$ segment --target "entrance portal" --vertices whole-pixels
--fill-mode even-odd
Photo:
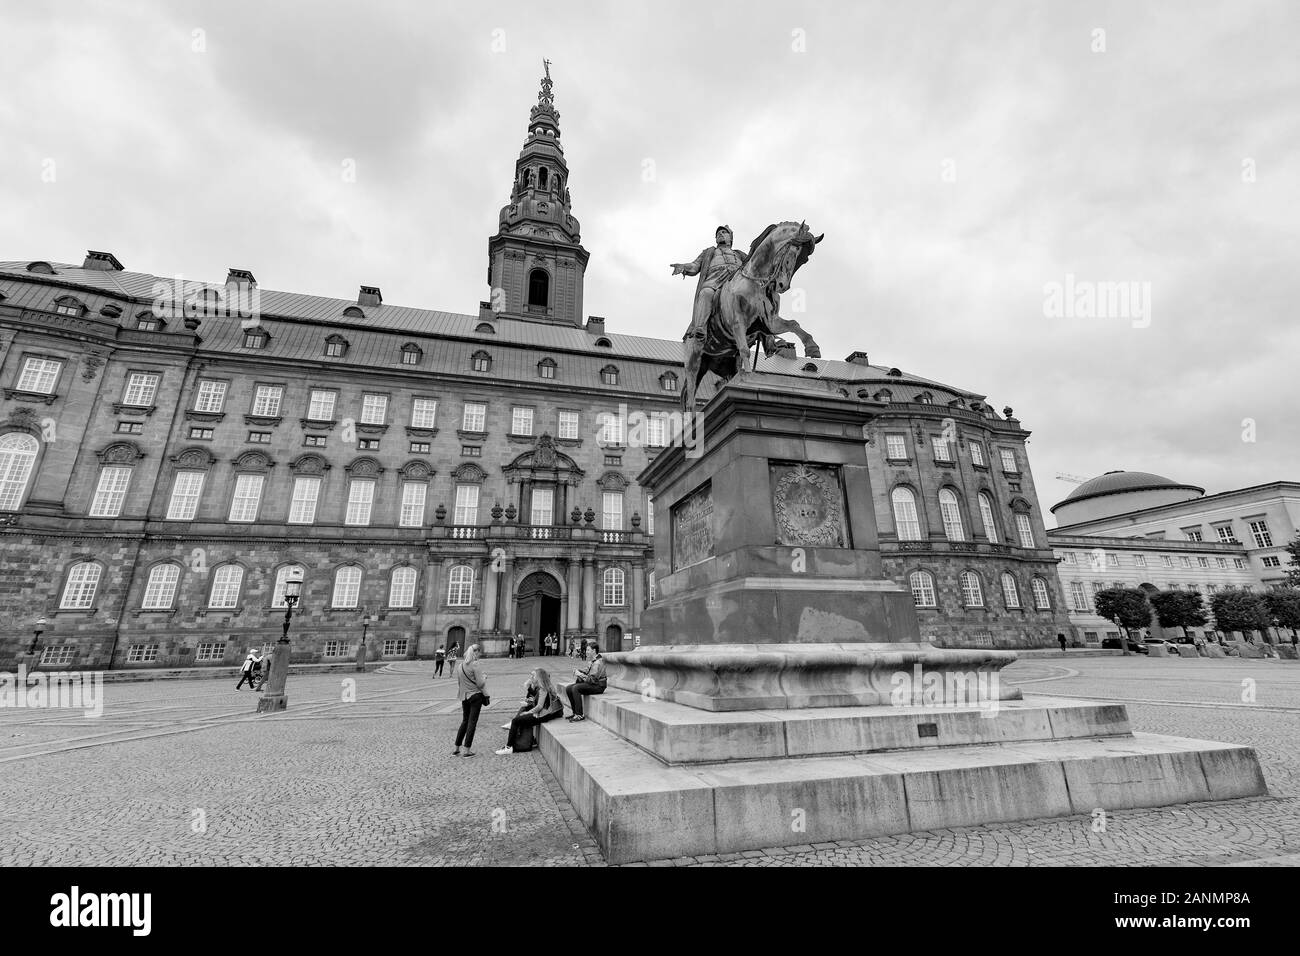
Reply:
[[[561,635],[561,594],[559,582],[552,576],[544,572],[532,572],[520,584],[516,593],[515,632],[525,638],[527,652],[536,654],[540,652],[540,639],[549,634]]]

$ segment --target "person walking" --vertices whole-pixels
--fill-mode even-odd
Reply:
[[[1059,642],[1061,651],[1065,652],[1067,644],[1066,643],[1066,636],[1062,633],[1058,633],[1058,642]]]
[[[516,655],[516,641],[513,637],[509,639],[508,652],[508,656],[510,659],[514,659]]]
[[[452,756],[475,756],[472,745],[479,714],[482,708],[490,704],[490,698],[486,692],[486,679],[478,662],[480,646],[475,643],[467,649],[464,660],[455,672],[462,709],[462,719],[457,732]]]
[[[575,670],[575,681],[565,689],[573,712],[567,719],[574,722],[585,720],[583,699],[585,696],[601,694],[607,687],[606,664],[596,645],[593,641],[587,648],[588,667]]]
[[[259,652],[259,656],[257,662],[254,667],[254,671],[257,681],[253,689],[260,692],[268,680],[272,662]]]
[[[454,642],[447,654],[448,672],[453,677],[456,672],[458,659],[460,650],[458,642]]]
[[[436,678],[443,676],[443,671],[446,655],[446,650],[444,645],[439,645],[435,652],[434,673],[433,677]]]
[[[535,727],[541,723],[560,717],[563,713],[563,705],[547,671],[537,667],[530,676],[530,686],[535,692],[535,698],[530,698],[533,707],[523,706],[507,727],[509,732],[505,746],[495,752],[498,756],[531,751],[535,744]]]
[[[240,690],[246,681],[249,683],[250,689],[254,689],[256,682],[255,667],[260,666],[260,661],[257,649],[251,649],[241,667],[241,678],[235,689]]]

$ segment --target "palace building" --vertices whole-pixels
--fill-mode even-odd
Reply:
[[[549,76],[532,110],[506,205],[488,245],[489,298],[470,315],[386,304],[378,284],[346,299],[262,289],[249,269],[231,269],[224,283],[183,282],[127,270],[111,252],[90,251],[80,265],[46,261],[0,261],[0,664],[21,658],[42,630],[35,652],[46,667],[226,665],[281,635],[284,581],[301,573],[305,582],[290,634],[295,662],[353,658],[364,636],[371,658],[429,657],[438,645],[478,643],[499,654],[511,635],[524,634],[534,654],[543,635],[596,640],[604,650],[634,647],[643,609],[653,600],[653,510],[637,475],[672,438],[683,386],[683,343],[621,334],[583,312],[583,281],[589,258],[575,216]],[[1046,647],[1071,628],[1024,447],[1027,434],[1008,407],[999,416],[982,396],[878,365],[856,351],[843,362],[799,358],[786,346],[757,366],[768,375],[830,378],[847,395],[888,403],[866,434],[885,571],[912,591],[926,636],[945,646]]]

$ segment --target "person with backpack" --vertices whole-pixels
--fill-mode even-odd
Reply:
[[[446,650],[444,645],[439,645],[435,652],[434,679],[442,676],[446,655]]]
[[[490,698],[486,692],[486,678],[477,662],[480,652],[479,644],[468,647],[464,660],[455,672],[462,709],[462,720],[458,728],[452,756],[475,757],[472,745],[481,708],[490,705]]]
[[[563,706],[559,695],[552,683],[548,672],[542,668],[536,668],[530,676],[530,687],[536,695],[525,701],[533,706],[522,706],[508,726],[507,745],[494,752],[498,755],[528,752],[533,749],[535,742],[535,726],[563,715]]]
[[[260,668],[260,659],[258,650],[252,649],[243,663],[240,670],[241,676],[240,680],[236,687],[237,691],[241,689],[246,680],[249,683],[250,689],[254,689],[256,685],[256,670]]]

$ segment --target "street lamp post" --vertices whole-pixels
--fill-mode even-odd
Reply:
[[[28,653],[29,656],[34,656],[36,653],[40,637],[44,631],[47,625],[46,619],[40,618],[34,622],[34,638],[29,648]],[[32,662],[33,669],[37,666],[37,662],[34,658]]]
[[[299,603],[303,578],[301,570],[295,569],[286,577],[284,599],[286,607],[282,636],[273,647],[267,690],[259,700],[257,708],[258,713],[279,711],[287,708],[287,695],[285,691],[290,653],[289,631],[294,607]]]
[[[375,618],[370,614],[363,615],[363,632],[356,658],[356,670],[362,673],[365,669],[367,642],[367,634],[369,625],[374,622]]]

